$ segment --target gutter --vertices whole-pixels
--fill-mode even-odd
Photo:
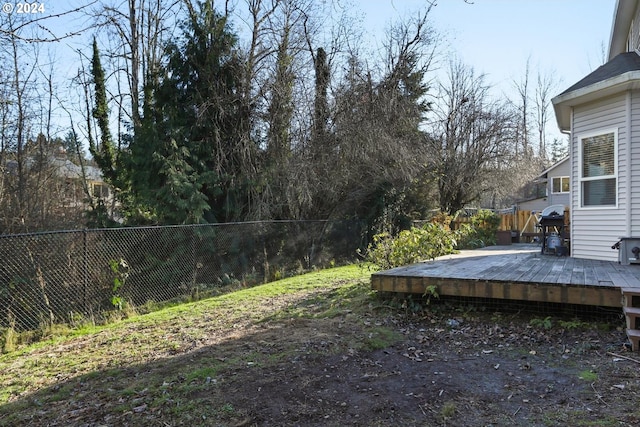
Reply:
[[[571,131],[571,111],[573,107],[626,91],[640,88],[640,71],[636,70],[625,73],[619,75],[570,92],[558,95],[551,100],[553,104],[558,126],[561,132],[565,133]]]

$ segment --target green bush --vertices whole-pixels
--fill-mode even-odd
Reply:
[[[479,210],[472,218],[471,223],[477,234],[478,238],[483,239],[485,246],[496,245],[496,233],[498,230],[501,220],[499,215],[489,210]]]
[[[383,269],[388,269],[431,259],[453,253],[458,249],[473,249],[496,244],[496,233],[500,223],[500,216],[488,210],[479,210],[477,214],[472,217],[470,224],[461,224],[457,230],[453,231],[449,230],[450,217],[442,215],[436,217],[435,221],[422,227],[416,227],[401,232],[395,237],[386,232],[375,235],[367,250],[366,260]]]
[[[373,242],[368,248],[366,259],[383,269],[387,269],[431,259],[454,252],[456,247],[455,234],[441,224],[429,223],[422,227],[402,231],[396,238],[387,233],[376,234],[373,238]]]
[[[459,227],[454,233],[456,238],[457,245],[457,249],[474,249],[481,248],[487,245],[478,232],[471,224],[467,224],[463,223]]]
[[[473,249],[496,244],[496,233],[499,227],[501,221],[500,216],[488,210],[479,210],[471,219],[470,224],[461,224],[456,231],[456,239],[458,243],[457,249]]]

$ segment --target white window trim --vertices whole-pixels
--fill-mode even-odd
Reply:
[[[571,182],[569,176],[554,176],[552,177],[551,178],[551,190],[552,194],[569,194],[571,189],[570,182]],[[560,179],[560,191],[557,192],[553,191],[554,186],[553,185],[553,181],[556,179]],[[567,191],[562,191],[562,180],[566,178],[569,182],[569,190]]]
[[[581,134],[577,136],[578,166],[578,176],[576,189],[578,197],[578,208],[582,210],[612,210],[618,208],[619,190],[619,183],[618,146],[618,128],[608,128]],[[614,136],[614,165],[615,173],[611,175],[587,178],[582,178],[583,172],[583,149],[582,139],[608,134],[613,132]],[[609,179],[614,177],[616,180],[616,190],[615,205],[587,206],[583,206],[582,189],[582,183],[586,181],[591,181],[605,179]]]

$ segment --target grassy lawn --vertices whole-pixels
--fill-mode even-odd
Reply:
[[[216,408],[207,407],[196,408],[199,404],[194,395],[215,385],[218,373],[275,364],[299,352],[302,335],[314,333],[306,328],[308,320],[335,323],[336,329],[349,322],[355,322],[358,328],[339,340],[327,336],[335,352],[346,347],[355,349],[384,347],[397,338],[395,332],[367,320],[371,308],[377,303],[369,286],[370,269],[352,265],[307,274],[135,317],[102,327],[91,328],[22,348],[0,357],[0,424],[8,425],[38,418],[38,407],[44,420],[54,416],[56,405],[67,414],[78,403],[90,398],[103,402],[117,413],[133,412],[169,406],[175,415],[197,412],[214,418],[229,415],[230,409],[223,404]],[[266,340],[284,325],[296,324],[295,330],[287,333],[291,340],[275,343]]]

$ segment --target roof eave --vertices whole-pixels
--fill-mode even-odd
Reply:
[[[552,99],[557,122],[559,128],[561,132],[570,132],[571,128],[571,109],[578,105],[593,101],[625,91],[640,88],[640,71],[635,70],[619,75],[570,92],[559,95]]]
[[[638,0],[617,0],[614,13],[609,45],[608,60],[612,59],[619,54],[627,51],[627,40],[631,26],[633,17],[638,4]]]

